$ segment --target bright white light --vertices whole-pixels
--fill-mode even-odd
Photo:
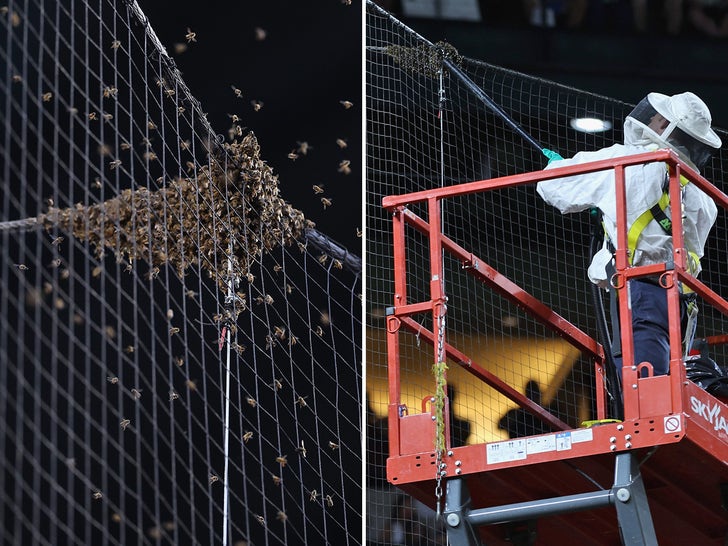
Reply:
[[[603,132],[612,128],[611,122],[595,118],[575,118],[570,120],[570,126],[577,131],[589,133]]]

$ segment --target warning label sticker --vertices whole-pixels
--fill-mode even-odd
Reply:
[[[572,442],[571,436],[571,432],[567,431],[568,432],[561,432],[556,434],[556,450],[561,451],[570,450]]]
[[[526,443],[525,439],[515,439],[506,441],[486,444],[487,464],[492,464],[526,459],[527,454]]]
[[[550,435],[546,436],[540,436],[529,438],[527,438],[527,455],[533,454],[547,452],[556,450],[556,435]]]

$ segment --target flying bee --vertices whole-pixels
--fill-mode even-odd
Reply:
[[[231,118],[232,122],[233,123],[237,123],[241,120],[240,119],[237,114],[226,114]]]
[[[88,119],[92,121],[98,120],[98,114],[95,112],[91,112],[89,113],[88,114]]]
[[[103,97],[106,98],[111,98],[115,97],[118,93],[118,89],[117,88],[113,86],[108,86],[110,87],[105,87],[103,91]]]
[[[277,338],[282,339],[286,338],[285,337],[285,328],[280,326],[275,326],[274,330],[274,334]]]
[[[128,353],[129,354],[133,353],[135,351],[135,347],[132,345],[128,345],[128,346],[124,348],[124,352]]]
[[[341,260],[335,259],[333,262],[333,266],[337,269],[343,269],[343,262],[342,264]]]
[[[327,494],[325,497],[325,501],[328,507],[333,507],[334,503],[332,498],[331,495]]]
[[[22,264],[14,264],[17,269],[21,271],[25,271],[30,269],[29,268],[27,265],[20,263]]]
[[[328,207],[332,205],[332,201],[330,198],[322,197],[321,200],[322,205],[324,210]]]
[[[119,48],[121,46],[121,42],[118,40],[113,40],[111,44],[111,48],[115,50]]]
[[[104,121],[108,122],[112,120],[110,119],[113,119],[113,114],[109,113],[104,113],[103,115]]]
[[[351,172],[350,164],[350,160],[342,160],[339,164],[338,171],[346,175],[350,174]]]
[[[179,394],[174,390],[170,390],[169,393],[169,400],[171,401],[175,400],[179,398]]]
[[[307,403],[305,399],[307,397],[301,396],[299,395],[296,401],[296,404],[301,408],[307,407]]]
[[[298,341],[298,339],[296,336],[292,335],[290,335],[289,341],[289,345],[292,346],[296,345]]]
[[[252,431],[248,431],[243,434],[242,438],[245,444],[246,443],[253,437],[254,433]]]
[[[287,520],[287,515],[282,511],[278,511],[276,516],[276,520],[277,519],[282,522],[286,522]]]
[[[142,391],[135,388],[132,388],[131,391],[133,398],[137,400],[141,398],[141,393]]]
[[[300,156],[294,151],[290,151],[292,152],[288,153],[287,157],[292,160],[295,161]]]
[[[262,41],[266,39],[267,35],[267,31],[262,28],[258,27],[257,26],[254,30],[255,34],[255,39],[258,41]]]
[[[328,257],[326,254],[321,254],[317,259],[320,264],[324,265],[327,263]]]
[[[125,151],[129,150],[131,147],[131,145],[127,142],[123,142],[120,144],[120,148]]]
[[[310,491],[309,496],[309,500],[312,502],[316,502],[318,497],[318,494],[317,490],[313,489],[315,490]]]
[[[360,238],[363,236],[363,231],[362,229],[357,227],[356,230],[356,235],[359,239]]]
[[[191,144],[189,140],[186,140],[182,141],[181,139],[180,144],[181,149],[185,150],[189,150]]]
[[[350,109],[353,105],[353,103],[347,100],[341,100],[340,103],[345,109]]]
[[[61,244],[59,243],[62,243],[65,237],[59,236],[52,240],[51,245],[53,246],[57,246]]]
[[[233,85],[231,85],[231,87],[234,93],[237,98],[241,98],[243,97],[242,92],[242,90]]]
[[[169,330],[169,335],[174,335],[178,333],[179,333],[180,329],[179,327],[171,327]]]
[[[93,277],[97,277],[101,274],[102,270],[102,267],[100,266],[96,266],[92,271],[92,275]]]
[[[335,450],[339,448],[339,444],[329,441],[328,444],[329,448],[333,450]]]
[[[112,384],[117,384],[119,381],[118,377],[114,376],[108,376],[106,380]]]
[[[53,95],[52,92],[47,92],[43,94],[42,93],[42,98],[43,102],[50,102],[52,98]]]
[[[174,43],[173,47],[176,54],[181,54],[185,52],[188,48],[187,44],[178,42]]]
[[[219,481],[219,477],[217,475],[213,474],[212,473],[209,477],[209,484],[211,485]]]
[[[266,523],[265,518],[261,515],[259,515],[255,514],[254,516],[257,521],[262,525],[265,525]]]
[[[164,92],[167,97],[170,98],[174,96],[175,94],[175,90],[170,88],[166,88]]]
[[[305,441],[301,440],[301,446],[296,448],[296,452],[298,453],[306,459],[307,451],[305,447],[304,442]]]
[[[344,139],[338,138],[336,140],[336,144],[338,145],[340,149],[345,149],[348,145],[348,144]]]
[[[153,121],[149,120],[147,124],[148,129],[150,130],[154,130],[158,127],[156,125]]]
[[[257,405],[257,401],[253,398],[248,396],[247,398],[246,396],[246,401],[251,407],[255,407]]]
[[[189,379],[185,381],[187,388],[192,391],[195,391],[197,387],[196,386],[196,382],[193,380]]]
[[[196,32],[193,32],[188,26],[187,28],[187,32],[185,36],[187,43],[196,42]]]
[[[317,325],[314,331],[316,335],[320,336],[318,337],[323,337],[323,328],[319,325]]]
[[[251,100],[251,104],[255,112],[256,111],[257,112],[261,110],[264,104],[262,101],[255,100]]]
[[[273,481],[274,485],[279,486],[282,480],[280,477],[274,474],[271,474],[271,477]]]
[[[109,165],[110,169],[113,170],[117,169],[122,163],[122,161],[118,159],[111,161]]]
[[[281,265],[277,264],[273,267],[274,272],[278,273],[279,272],[281,271],[283,267]]]
[[[131,423],[130,419],[127,419],[125,418],[120,421],[120,425],[122,429],[122,430],[126,430],[127,428],[130,424]]]
[[[287,456],[285,455],[280,456],[276,457],[275,461],[281,465],[281,467],[285,467],[287,464]]]
[[[314,191],[314,194],[320,194],[324,192],[324,190],[323,185],[313,185],[312,187]]]
[[[304,141],[302,142],[297,142],[298,146],[297,151],[298,152],[304,155],[307,155],[308,151],[314,148],[307,143],[309,142]]]
[[[281,381],[277,379],[274,379],[273,386],[276,392],[282,389],[283,387],[283,385]]]
[[[100,500],[103,496],[102,492],[99,490],[95,490],[92,495],[93,499],[96,500]]]

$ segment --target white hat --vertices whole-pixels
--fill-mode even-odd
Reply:
[[[691,92],[686,92],[670,96],[659,93],[653,92],[648,94],[648,99],[657,112],[671,122],[676,124],[678,128],[703,143],[716,149],[721,147],[722,143],[720,138],[711,127],[712,118],[708,107],[698,96]]]

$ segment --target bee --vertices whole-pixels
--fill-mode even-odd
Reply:
[[[52,293],[53,291],[53,285],[49,282],[44,282],[43,286],[43,290],[44,294],[48,295]]]
[[[52,92],[47,92],[43,94],[42,95],[42,101],[45,102],[50,102],[52,98],[53,95]]]
[[[339,448],[339,444],[329,441],[328,444],[329,448],[333,450],[335,450]]]
[[[323,185],[313,185],[312,187],[314,191],[314,194],[320,194],[324,192],[324,190]]]
[[[313,489],[315,490],[310,491],[309,496],[309,500],[312,502],[316,502],[318,497],[318,494],[317,490]]]
[[[281,390],[283,387],[283,385],[281,381],[277,379],[274,379],[273,386],[276,391]]]
[[[122,161],[118,159],[117,159],[110,162],[109,166],[111,170],[114,170],[119,167],[122,163]]]
[[[330,198],[322,197],[321,200],[322,205],[324,210],[328,207],[332,205],[332,201]]]
[[[350,109],[353,105],[353,103],[347,100],[341,100],[340,103],[345,109]]]
[[[18,74],[14,74],[12,77],[12,81],[15,83],[19,83],[23,81],[21,76]]]
[[[356,230],[356,235],[359,239],[360,238],[363,236],[363,231],[362,229],[357,227]]]
[[[120,421],[120,425],[122,429],[122,430],[126,430],[127,428],[130,424],[131,423],[130,419],[127,419],[125,418]]]
[[[343,139],[339,138],[336,139],[336,144],[338,145],[340,149],[344,149],[348,146],[347,142]]]
[[[92,121],[94,121],[98,119],[98,116],[96,112],[92,112],[88,113],[88,119]]]
[[[287,157],[292,160],[295,161],[299,156],[295,151],[291,151],[293,152],[288,153]]]
[[[60,310],[64,309],[66,306],[66,305],[65,301],[61,298],[56,298],[54,302],[55,307]]]
[[[135,388],[132,388],[131,391],[133,398],[137,400],[141,398],[141,393],[142,391]]]
[[[321,254],[317,259],[320,264],[324,265],[327,263],[328,257],[326,254]]]
[[[127,142],[123,142],[120,144],[120,148],[125,151],[129,150],[131,147],[131,145]]]
[[[237,123],[241,120],[240,119],[237,114],[226,114],[231,118],[232,122],[233,123]]]
[[[92,271],[92,275],[93,277],[97,277],[101,274],[102,270],[102,267],[100,266],[96,266]]]
[[[107,336],[111,339],[114,339],[116,336],[116,330],[110,325],[105,328],[105,332]]]
[[[100,178],[96,177],[94,181],[93,186],[98,189],[102,187],[102,184]]]
[[[180,367],[184,365],[184,358],[180,356],[181,357],[176,357],[175,361],[178,367]]]
[[[185,383],[188,389],[192,391],[195,391],[196,389],[196,383],[194,380],[188,379]]]
[[[334,259],[333,264],[333,266],[337,269],[343,269],[343,263],[340,261],[342,260]]]
[[[167,97],[170,98],[174,96],[175,94],[175,90],[170,88],[166,88],[164,92]]]
[[[174,44],[174,50],[176,54],[181,54],[185,52],[188,48],[187,44],[178,42]]]
[[[287,515],[282,511],[278,511],[276,516],[276,520],[277,519],[282,522],[286,522],[287,520]]]
[[[180,148],[184,150],[189,150],[191,144],[189,140],[180,140]]]
[[[302,456],[302,457],[306,458],[307,452],[306,448],[305,447],[304,442],[305,441],[301,440],[301,446],[296,448],[296,452]]]
[[[180,329],[179,327],[171,327],[169,330],[169,334],[170,336],[179,333]]]
[[[252,431],[248,431],[243,434],[242,438],[245,444],[246,443],[253,437],[254,433]]]
[[[67,280],[70,276],[70,270],[66,268],[65,268],[61,271],[60,275],[61,279]]]
[[[196,42],[196,32],[193,32],[188,26],[187,28],[187,32],[185,36],[187,43]]]
[[[184,106],[178,106],[177,110],[179,114],[183,114],[186,110]]]
[[[348,6],[349,5],[351,5],[352,1],[353,0],[341,0],[341,3]]]
[[[281,340],[285,338],[285,328],[280,326],[275,326],[274,331],[274,335]]]
[[[21,271],[25,271],[29,270],[29,267],[27,265],[20,263],[22,264],[14,264],[17,269]]]
[[[262,525],[265,525],[266,523],[265,518],[261,515],[259,515],[255,514],[254,516],[257,521]]]
[[[277,264],[273,267],[274,272],[278,273],[279,272],[284,268],[281,265]]]
[[[144,159],[148,161],[153,161],[157,159],[157,157],[156,153],[151,151],[148,151],[143,154]]]
[[[211,485],[219,481],[219,477],[217,475],[213,474],[212,473],[209,477],[209,484]]]
[[[111,48],[114,50],[118,49],[121,45],[121,42],[118,40],[113,40],[111,44]]]
[[[153,121],[149,120],[147,124],[148,129],[151,130],[155,130],[157,127],[155,123]],[[146,140],[148,142],[149,142],[147,138]],[[146,144],[149,145],[151,144]]]
[[[297,151],[303,155],[307,155],[308,151],[313,148],[305,141],[301,142],[297,142],[298,146]]]
[[[325,501],[328,507],[333,507],[334,503],[332,498],[331,495],[327,494],[325,497]]]
[[[135,351],[135,347],[132,345],[128,345],[128,346],[124,348],[124,352],[128,353],[129,354],[133,353]]]
[[[67,110],[71,115],[75,115],[78,113],[78,109],[76,107],[70,106],[67,109]]]
[[[194,299],[196,296],[196,292],[190,289],[189,288],[186,292],[186,296],[189,298]]]
[[[287,456],[285,455],[280,456],[276,457],[275,461],[281,465],[281,467],[285,467],[287,464]]]
[[[274,474],[271,474],[271,477],[273,481],[274,485],[279,486],[282,480],[280,477]]]
[[[104,113],[103,115],[104,121],[108,122],[112,120],[113,118],[113,114],[109,113]]]
[[[262,101],[255,100],[251,100],[251,104],[255,112],[256,111],[257,112],[261,110],[264,104]]]
[[[103,91],[103,97],[106,98],[111,98],[115,97],[118,93],[118,89],[116,87],[112,86],[110,87],[105,87]]]
[[[168,309],[166,313],[166,316],[168,320],[171,320],[174,316],[174,312],[172,309]]]
[[[307,403],[305,399],[307,397],[301,396],[299,395],[296,401],[296,404],[301,408],[307,407]]]
[[[147,279],[150,280],[156,279],[159,273],[159,267],[155,266],[151,268],[147,274]]]
[[[99,490],[95,490],[92,495],[93,499],[96,500],[100,500],[103,496],[102,492]]]
[[[298,341],[298,339],[296,336],[292,335],[290,335],[289,341],[289,345],[292,346],[296,345]]]
[[[175,400],[179,398],[179,394],[174,390],[170,390],[169,393],[169,400],[171,401]]]
[[[256,407],[257,403],[257,401],[253,398],[248,396],[247,398],[246,396],[246,402],[252,407]]]
[[[350,165],[350,160],[342,160],[339,164],[338,171],[346,175],[350,174],[351,170]]]
[[[112,384],[118,384],[119,380],[119,378],[115,376],[107,376],[107,381],[111,383]]]
[[[318,337],[323,337],[323,328],[319,325],[317,325],[314,331],[316,335],[320,336]]]
[[[238,355],[242,355],[246,348],[245,346],[240,344],[236,342],[232,343],[232,348],[235,350]]]
[[[116,522],[114,523],[119,523],[122,521],[122,517],[121,515],[117,513],[113,513],[111,517],[112,521]]]
[[[265,40],[267,36],[267,31],[259,27],[256,27],[254,30],[255,34],[255,38],[257,41],[261,41]]]
[[[233,85],[231,85],[231,87],[234,93],[237,98],[241,98],[243,97],[242,92],[242,90]]]

